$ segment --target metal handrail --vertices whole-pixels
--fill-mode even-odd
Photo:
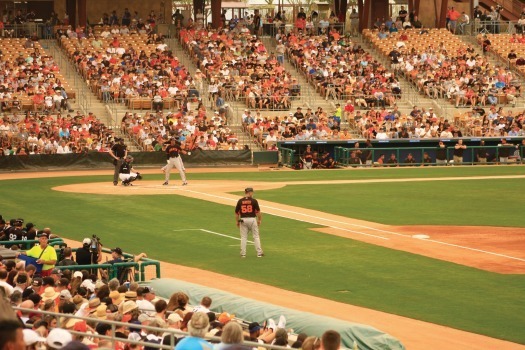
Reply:
[[[35,309],[31,309],[16,307],[12,307],[13,310],[28,314],[36,314],[53,316],[58,319],[63,317],[71,319],[76,319],[81,321],[101,323],[111,325],[111,332],[112,336],[100,335],[96,333],[79,332],[72,330],[67,330],[72,334],[87,337],[101,339],[130,344],[140,345],[160,349],[173,350],[174,340],[174,336],[189,336],[189,333],[184,331],[171,328],[166,328],[152,327],[139,324],[135,324],[117,321],[103,320],[88,317],[78,316],[71,314],[63,314],[55,312],[46,311]],[[152,331],[158,333],[169,333],[172,345],[164,345],[155,343],[140,341],[133,341],[126,338],[115,338],[116,329],[121,327],[137,329],[144,331]],[[249,341],[246,341],[242,343],[255,348],[260,347],[271,350],[289,350],[286,347],[264,344]],[[203,339],[216,342],[220,342],[222,338],[214,336],[207,336]]]

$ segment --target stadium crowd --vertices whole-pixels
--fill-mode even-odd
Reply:
[[[277,36],[278,43],[277,48],[284,47],[288,55],[296,67],[304,73],[308,79],[325,99],[345,100],[350,99],[358,106],[367,107],[373,106],[377,107],[394,106],[397,99],[401,98],[402,91],[395,73],[390,71],[368,53],[359,45],[353,43],[351,37],[344,37],[334,28],[328,33],[314,35],[304,32],[281,34]]]
[[[251,108],[278,110],[286,110],[290,108],[292,99],[300,95],[300,87],[289,72],[284,69],[284,56],[277,49],[277,53],[269,52],[259,36],[253,35],[248,28],[248,18],[242,18],[237,21],[234,26],[218,30],[212,29],[195,29],[191,25],[180,30],[180,42],[186,47],[195,62],[199,67],[198,73],[202,71],[209,83],[208,90],[208,96],[218,108],[227,100],[244,100],[247,106]]]
[[[141,341],[152,344],[175,345],[175,349],[189,349],[199,345],[204,349],[226,349],[232,344],[241,345],[245,341],[313,350],[319,348],[321,339],[302,334],[296,335],[286,328],[286,318],[282,314],[278,320],[268,319],[261,324],[237,319],[234,315],[225,311],[218,313],[213,312],[213,300],[209,297],[203,297],[199,305],[189,306],[189,295],[182,292],[175,292],[167,300],[157,296],[153,288],[123,279],[123,275],[109,280],[107,271],[86,268],[81,270],[68,269],[67,266],[80,265],[96,262],[102,255],[99,250],[92,251],[92,239],[85,238],[82,246],[73,253],[70,247],[63,248],[62,252],[57,254],[54,261],[45,261],[50,265],[62,266],[66,269],[53,268],[48,275],[37,270],[35,263],[27,260],[0,259],[0,349],[19,349],[4,347],[7,343],[15,341],[12,331],[20,329],[25,346],[40,349],[90,349],[105,348],[128,349],[152,349],[152,347],[129,344],[128,341]],[[0,239],[3,245],[30,233],[27,239],[38,239],[40,243],[26,252],[28,256],[33,249],[46,245],[51,229],[37,230],[32,223],[23,228],[23,219],[13,219],[7,223],[2,219],[3,225],[0,229]],[[120,248],[114,248],[111,254],[111,260],[104,262],[111,264],[124,261],[123,253]],[[341,344],[337,332],[328,331],[335,339],[331,349],[337,350]],[[111,325],[103,321],[119,321],[127,325],[117,325],[114,332]],[[221,341],[206,341],[203,337],[221,337]],[[142,326],[156,327],[159,331],[136,328]],[[147,255],[141,254],[133,258],[137,261]],[[15,313],[11,311],[10,306],[21,308]],[[10,249],[22,252],[12,243]],[[98,338],[97,335],[112,337],[109,339]],[[246,345],[242,349],[252,348]]]
[[[190,108],[189,113],[184,113],[182,109],[165,114],[161,111],[154,113],[147,113],[143,116],[136,113],[126,113],[123,118],[121,124],[121,129],[126,131],[142,148],[145,151],[161,151],[164,144],[168,142],[169,138],[174,137],[178,139],[183,144],[185,149],[191,151],[196,149],[207,150],[238,150],[243,148],[239,145],[239,137],[227,124],[225,117],[222,117],[218,111],[214,112],[214,117],[210,118],[206,117],[206,108],[200,101],[196,109]]]
[[[79,111],[73,114],[62,115],[60,112],[56,114],[33,112],[27,111],[25,115],[16,113],[4,115],[0,120],[0,156],[18,155],[20,156],[38,154],[57,154],[99,152],[108,152],[113,138],[113,131],[103,124],[93,113],[83,114]]]

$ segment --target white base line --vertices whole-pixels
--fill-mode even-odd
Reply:
[[[368,236],[376,238],[385,240],[389,240],[389,238],[384,237],[370,234],[358,231],[351,230],[333,226],[329,226],[327,227],[340,230],[354,233]],[[327,226],[314,221],[304,220],[291,218],[287,216],[274,213],[269,215],[271,215],[288,219],[296,220],[297,221],[309,223],[316,225],[323,226]],[[235,201],[237,200],[226,197],[205,193],[191,190],[183,190],[185,191],[194,193],[208,196],[222,199],[226,199],[231,201]],[[298,214],[305,216],[305,214],[287,210],[283,210],[279,208],[269,206],[266,208],[274,209],[277,211],[284,211],[289,213]],[[326,220],[329,221],[334,221],[342,224],[346,224],[346,223],[333,220]],[[310,217],[317,218],[321,220],[325,220],[325,219],[312,216],[307,216]]]
[[[216,235],[232,239],[240,241],[241,239],[239,238],[223,234],[205,229],[201,229],[201,228],[199,229],[182,229],[172,230],[173,232],[188,231],[200,231],[213,234]],[[249,240],[247,240],[248,243],[253,244],[254,244],[254,242]]]
[[[322,218],[308,215],[303,213],[268,206],[267,208],[275,209],[277,210],[295,214],[297,215],[306,216],[322,220],[345,224],[364,228],[377,231],[405,237],[411,237],[411,235],[406,235],[395,232],[385,230],[377,229],[363,225],[352,224],[329,219]],[[503,257],[514,260],[521,261],[525,262],[525,259],[515,257],[479,249],[444,242],[430,239],[420,240],[426,242],[430,242],[445,245],[451,246],[462,249],[474,251],[497,256]],[[195,191],[189,190],[184,190],[186,191],[207,196],[223,199],[231,201],[237,201],[234,199],[217,195]],[[296,219],[277,214],[269,214],[276,216],[299,221],[304,222],[311,223],[317,225],[323,225],[318,223],[306,220]],[[383,239],[389,239],[384,237],[371,235],[362,232],[343,229],[348,231],[373,237]],[[329,226],[329,227],[337,229],[342,229],[337,227]]]

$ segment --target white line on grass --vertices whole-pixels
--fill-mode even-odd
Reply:
[[[336,229],[354,233],[373,237],[385,240],[388,240],[388,238],[380,236],[370,234],[358,231],[351,230],[349,229],[345,229],[333,226],[327,226],[334,229]],[[343,224],[348,224],[343,222],[332,220],[330,220],[318,217],[305,215],[305,214],[293,211],[286,210],[269,206],[265,207],[267,208],[274,209],[278,211],[283,211],[295,214],[299,214],[305,216],[316,218],[321,220],[332,221],[337,222]],[[298,221],[309,223],[317,225],[323,225],[318,222],[306,220],[303,220],[295,218],[291,218],[287,216],[274,213],[268,213],[271,215],[288,219],[292,219]],[[184,190],[186,191],[199,194],[205,195],[222,199],[226,199],[231,201],[235,201],[237,200],[226,197],[211,194],[207,193],[190,190]]]
[[[195,229],[181,229],[173,230],[173,232],[190,231],[200,231],[213,234],[216,235],[240,241],[241,239],[239,238],[224,234],[201,228],[197,229],[193,228]],[[247,240],[248,243],[253,244],[254,244],[254,242],[249,240]]]
[[[411,237],[411,235],[407,235],[385,230],[377,229],[363,225],[352,224],[334,220],[313,216],[298,212],[269,206],[265,207],[277,210],[309,217],[332,222],[341,223],[346,225],[350,225],[364,228],[377,231],[396,235],[406,237]],[[525,263],[525,259],[520,258],[484,250],[449,243],[430,239],[424,239],[423,242],[430,242],[445,245],[456,247],[462,249],[469,250],[492,255],[508,258],[513,260],[524,261]],[[190,190],[184,190],[186,191],[203,195],[227,200],[232,201],[236,201],[236,199],[226,197],[202,192]],[[347,231],[382,239],[389,239],[384,237],[367,234],[362,232],[349,230],[331,226],[327,226],[331,228],[338,229]],[[269,214],[276,216],[299,221],[304,222],[310,223],[318,225],[323,225],[317,222],[292,218],[277,214]]]

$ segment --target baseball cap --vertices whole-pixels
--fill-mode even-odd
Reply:
[[[82,272],[80,271],[75,271],[73,275],[74,278],[78,278],[76,277],[82,278],[83,276]]]
[[[145,294],[150,293],[154,293],[156,292],[152,289],[154,288],[148,287],[144,287],[142,294],[144,295]]]
[[[84,238],[82,242],[84,246],[85,245],[90,245],[91,243],[91,239],[89,238]]]
[[[59,269],[56,268],[52,270],[51,274],[53,274],[62,275],[62,271]]]
[[[252,187],[249,187],[245,189],[245,193],[252,192],[254,191]]]
[[[72,296],[70,292],[68,291],[70,290],[65,289],[60,292],[59,298],[62,299],[68,300],[72,298]]]
[[[261,327],[258,322],[253,322],[249,324],[248,328],[250,333],[252,333],[257,331],[261,329]]]
[[[123,253],[121,248],[117,247],[113,249],[112,248],[111,252],[115,252],[120,255],[124,254]]]
[[[72,337],[71,332],[70,334],[67,330],[60,328],[55,328],[50,331],[50,332],[47,338],[47,345],[51,347],[56,349],[60,349],[65,346],[70,342],[73,340]]]
[[[40,237],[44,237],[49,239],[49,234],[44,232],[43,232],[38,235],[39,239]]]
[[[23,331],[24,341],[26,346],[30,346],[38,342],[42,342],[46,341],[46,339],[33,330],[29,329],[23,329]]]

